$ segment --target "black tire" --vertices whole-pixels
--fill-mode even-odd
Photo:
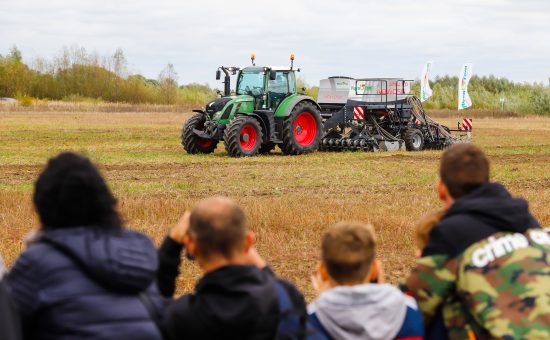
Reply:
[[[243,115],[240,115],[235,118],[229,123],[224,132],[224,141],[225,147],[229,155],[233,157],[253,156],[259,152],[263,139],[262,129],[260,123],[255,118]],[[254,132],[254,137],[251,136]]]
[[[320,113],[317,107],[310,101],[302,101],[295,106],[288,117],[285,120],[283,124],[283,142],[280,146],[283,153],[289,155],[297,155],[312,152],[318,149],[321,138],[323,127]],[[303,136],[299,136],[303,133],[302,126],[299,124],[295,129],[295,124],[297,121],[307,123],[310,127],[310,129],[305,129],[306,133],[309,130],[309,134]],[[315,130],[311,129],[314,125]]]
[[[190,154],[196,154],[200,153],[207,154],[214,152],[216,148],[219,141],[214,139],[205,139],[198,136],[193,132],[193,129],[203,130],[204,124],[206,120],[203,114],[199,113],[189,119],[184,125],[182,129],[181,142],[185,150]]]
[[[408,151],[419,151],[423,149],[424,149],[424,138],[421,131],[417,129],[406,129],[402,136],[404,140],[407,152]]]
[[[259,151],[260,154],[268,154],[272,151],[273,151],[276,145],[276,144],[272,142],[269,142],[261,144]]]

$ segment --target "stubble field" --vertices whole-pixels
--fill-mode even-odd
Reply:
[[[258,249],[278,274],[294,282],[311,298],[312,294],[309,278],[316,265],[321,234],[327,226],[342,219],[372,222],[377,230],[379,245],[378,256],[384,263],[389,281],[397,282],[406,276],[414,260],[415,249],[413,227],[416,220],[426,213],[439,207],[433,188],[436,181],[440,151],[369,153],[318,153],[302,156],[288,157],[276,152],[272,155],[241,159],[228,158],[221,143],[214,155],[188,155],[183,152],[179,139],[181,125],[189,115],[180,113],[18,113],[0,112],[0,253],[9,266],[24,248],[23,240],[26,234],[38,225],[31,201],[34,180],[49,157],[61,151],[70,150],[84,153],[99,165],[119,201],[119,209],[129,227],[147,233],[158,243],[184,210],[190,208],[200,199],[214,195],[225,195],[237,199],[245,208],[256,236]],[[504,183],[515,195],[525,197],[530,203],[532,212],[545,225],[550,224],[550,118],[497,118],[475,119],[474,141],[490,155],[493,179]],[[178,288],[179,293],[191,289],[200,273],[194,263],[184,261]],[[453,120],[441,119],[443,123],[454,125]]]

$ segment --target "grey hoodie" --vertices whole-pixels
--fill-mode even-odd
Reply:
[[[352,286],[339,286],[322,293],[308,308],[308,314],[315,313],[320,322],[333,339],[393,339],[399,332],[404,322],[410,298],[406,296],[397,288],[389,284],[364,284]]]

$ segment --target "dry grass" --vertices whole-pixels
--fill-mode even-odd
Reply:
[[[193,156],[184,153],[179,142],[180,128],[188,113],[0,113],[0,253],[10,265],[23,247],[23,236],[38,224],[30,200],[34,180],[47,158],[63,150],[73,150],[85,153],[98,163],[120,201],[119,207],[129,226],[146,233],[159,243],[169,227],[174,224],[181,212],[203,198],[213,195],[226,195],[236,198],[246,209],[257,237],[259,250],[280,275],[293,281],[311,297],[309,277],[315,266],[322,231],[330,224],[342,219],[371,221],[376,227],[380,244],[378,255],[385,263],[388,276],[393,283],[406,275],[414,259],[413,224],[421,216],[439,206],[433,191],[440,151],[409,153],[403,151],[384,153],[319,153],[296,157],[288,157],[277,154],[245,159],[228,159],[221,143],[215,155]],[[535,215],[545,224],[550,224],[550,214],[547,207],[550,197],[550,118],[475,119],[475,141],[485,149],[491,158],[493,177],[507,185],[513,193],[527,198]],[[191,288],[199,273],[195,265],[185,262],[178,287],[180,292]]]

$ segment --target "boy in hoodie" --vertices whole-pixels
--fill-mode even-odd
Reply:
[[[472,144],[457,144],[448,149],[443,155],[441,161],[438,193],[446,211],[440,222],[432,229],[426,247],[406,283],[406,290],[412,293],[418,301],[426,322],[430,323],[435,315],[442,311],[445,325],[450,339],[494,338],[511,339],[522,338],[537,339],[550,338],[550,305],[548,301],[550,282],[550,238],[530,213],[526,200],[513,198],[502,185],[489,182],[489,163],[483,152]]]
[[[372,226],[355,223],[342,222],[330,227],[325,233],[322,239],[321,258],[316,274],[312,279],[314,287],[321,295],[308,307],[309,323],[318,333],[311,339],[423,339],[423,323],[416,301],[390,284],[384,284],[381,263],[375,260],[375,236]]]
[[[190,213],[184,214],[179,223],[170,233],[159,250],[160,264],[158,283],[161,290],[165,296],[172,296],[175,289],[175,280],[179,273],[180,255],[185,248],[189,257],[194,258],[204,274],[197,282],[194,293],[184,295],[175,300],[167,309],[165,317],[165,332],[173,339],[218,339],[253,340],[290,339],[301,339],[305,334],[306,311],[304,299],[297,289],[288,282],[277,279],[253,247],[254,235],[249,229],[245,213],[237,203],[227,198],[215,197],[201,201]]]

